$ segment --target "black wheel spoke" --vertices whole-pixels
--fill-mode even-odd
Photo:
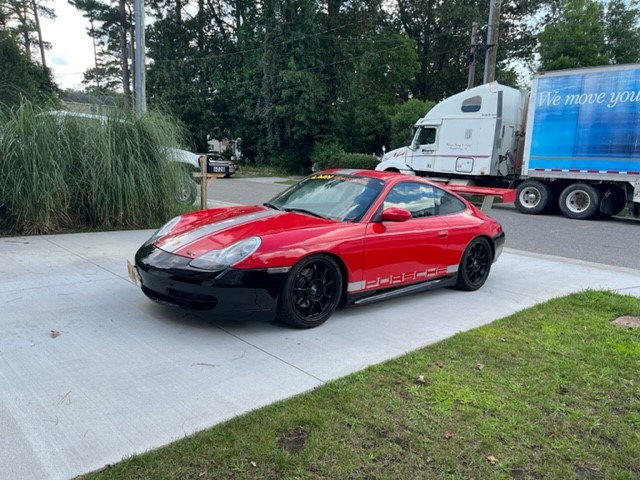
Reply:
[[[333,268],[323,260],[318,260],[306,265],[298,272],[292,283],[291,291],[292,305],[297,312],[302,316],[310,320],[320,317],[329,311],[335,308],[336,295],[339,295],[338,286],[338,278],[336,277],[335,268]]]
[[[490,254],[485,243],[477,243],[472,246],[468,253],[465,263],[466,274],[469,281],[473,283],[478,283],[484,280],[488,272]]]

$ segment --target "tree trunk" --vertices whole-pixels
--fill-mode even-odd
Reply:
[[[120,30],[120,38],[122,81],[124,96],[124,103],[125,107],[129,107],[131,103],[131,99],[130,78],[128,57],[127,20],[125,0],[119,0]]]
[[[28,17],[29,19],[27,3],[25,2],[23,5],[22,12],[23,15],[20,19],[24,29],[23,35],[24,39],[25,53],[30,61],[32,57],[31,50],[31,45],[30,32],[27,27],[28,23]]]
[[[38,40],[40,50],[42,67],[47,68],[45,53],[45,47],[42,35],[41,25],[40,24],[38,12],[38,8],[36,0],[32,0],[32,6]]]

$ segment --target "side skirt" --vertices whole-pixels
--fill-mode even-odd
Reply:
[[[450,275],[425,281],[420,283],[374,291],[362,292],[347,295],[346,301],[346,305],[363,305],[404,295],[431,290],[442,287],[451,286],[456,285],[457,274]]]

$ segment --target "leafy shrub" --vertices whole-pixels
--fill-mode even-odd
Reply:
[[[372,155],[353,153],[346,153],[336,140],[330,140],[324,142],[318,143],[311,155],[311,160],[316,170],[332,168],[370,169],[374,169],[380,161],[378,157]]]
[[[178,144],[179,130],[166,118],[151,113],[140,121],[125,115],[102,120],[54,114],[40,111],[27,101],[18,107],[4,112],[0,120],[0,226],[16,234],[48,233],[71,228],[94,227],[119,228],[147,227],[160,224],[175,212],[175,195],[180,177],[179,166],[168,159],[168,147]]]
[[[411,99],[395,107],[395,112],[390,116],[391,132],[390,148],[393,149],[404,146],[408,144],[409,130],[412,126],[430,110],[435,106],[435,102],[429,101],[423,101],[416,99]]]

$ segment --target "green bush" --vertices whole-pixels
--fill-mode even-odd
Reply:
[[[175,195],[180,177],[180,167],[168,159],[168,147],[177,145],[179,130],[166,117],[150,114],[139,121],[123,114],[103,121],[91,118],[57,115],[40,111],[27,101],[20,106],[1,115],[0,122],[0,227],[14,234],[46,233],[86,227],[125,228],[147,227],[160,224],[176,211]]]
[[[435,102],[429,101],[423,101],[416,99],[409,99],[409,100],[397,106],[394,112],[390,117],[391,131],[390,149],[394,149],[400,147],[408,145],[409,141],[409,129],[432,108],[435,106]]]
[[[346,153],[336,140],[330,140],[324,142],[318,143],[311,155],[311,160],[315,169],[319,170],[331,168],[371,169],[375,169],[380,160],[378,157],[372,155],[353,153]]]

